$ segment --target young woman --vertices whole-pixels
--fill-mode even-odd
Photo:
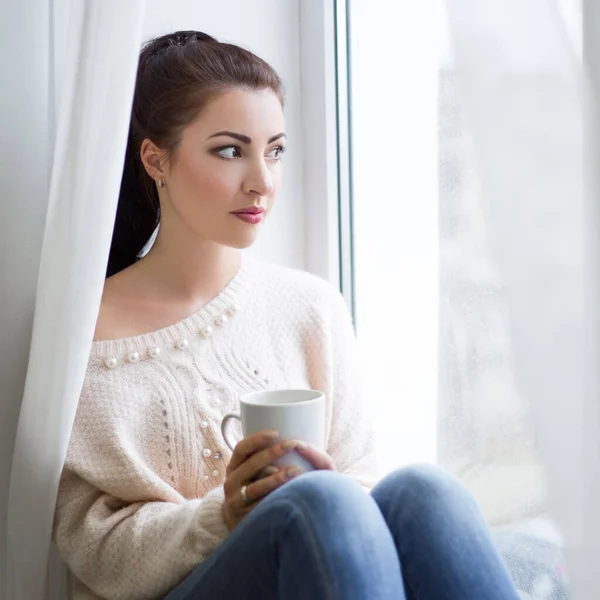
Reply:
[[[251,246],[274,205],[282,178],[281,158],[286,148],[282,83],[271,67],[250,52],[191,30],[164,36],[147,43],[140,57],[123,179],[105,287],[91,356],[58,493],[53,537],[70,571],[72,598],[117,600],[258,600],[364,600],[514,600],[518,597],[473,500],[452,478],[429,467],[399,470],[374,486],[373,437],[362,410],[351,320],[340,295],[327,283],[306,273],[243,259],[239,250]],[[294,440],[277,440],[277,432],[265,431],[240,441],[232,454],[219,433],[221,417],[236,407],[240,395],[257,389],[308,388],[323,390],[327,399],[327,453]],[[299,477],[295,468],[277,469],[272,461],[296,448],[317,470]],[[158,235],[148,254],[138,257],[158,224]]]

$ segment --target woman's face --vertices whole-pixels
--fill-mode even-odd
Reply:
[[[172,233],[190,234],[202,241],[212,241],[229,247],[246,248],[254,242],[260,226],[272,207],[281,183],[281,156],[285,148],[284,120],[282,106],[277,96],[270,90],[252,92],[239,90],[233,90],[217,96],[207,104],[196,120],[185,128],[180,143],[171,159],[162,168],[165,186],[159,190],[161,202],[161,221],[167,219]]]

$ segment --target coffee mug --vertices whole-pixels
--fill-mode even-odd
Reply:
[[[284,440],[299,440],[304,441],[323,451],[325,443],[325,398],[322,392],[308,389],[289,390],[274,390],[254,392],[240,397],[240,413],[230,413],[224,416],[221,425],[221,432],[226,443],[233,452],[236,443],[227,437],[226,427],[231,418],[241,421],[244,438],[263,430],[277,430],[280,438],[273,443]],[[299,466],[301,473],[314,470],[313,465],[297,453],[293,451],[273,462],[278,467]]]

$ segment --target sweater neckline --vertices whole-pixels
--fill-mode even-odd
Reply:
[[[240,305],[252,270],[252,261],[242,255],[241,263],[237,272],[226,286],[211,300],[203,307],[188,316],[173,324],[157,330],[132,336],[108,340],[92,341],[91,357],[108,361],[115,359],[119,361],[122,357],[129,358],[129,362],[135,362],[149,354],[154,358],[164,349],[187,347],[189,340],[199,336],[207,337],[206,332],[222,326],[227,327],[225,321],[240,309]]]

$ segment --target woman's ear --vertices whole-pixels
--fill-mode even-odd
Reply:
[[[150,139],[147,138],[143,140],[140,150],[140,157],[146,171],[151,178],[156,181],[160,178],[164,180],[165,176],[163,168],[165,156],[165,153],[154,144]]]

